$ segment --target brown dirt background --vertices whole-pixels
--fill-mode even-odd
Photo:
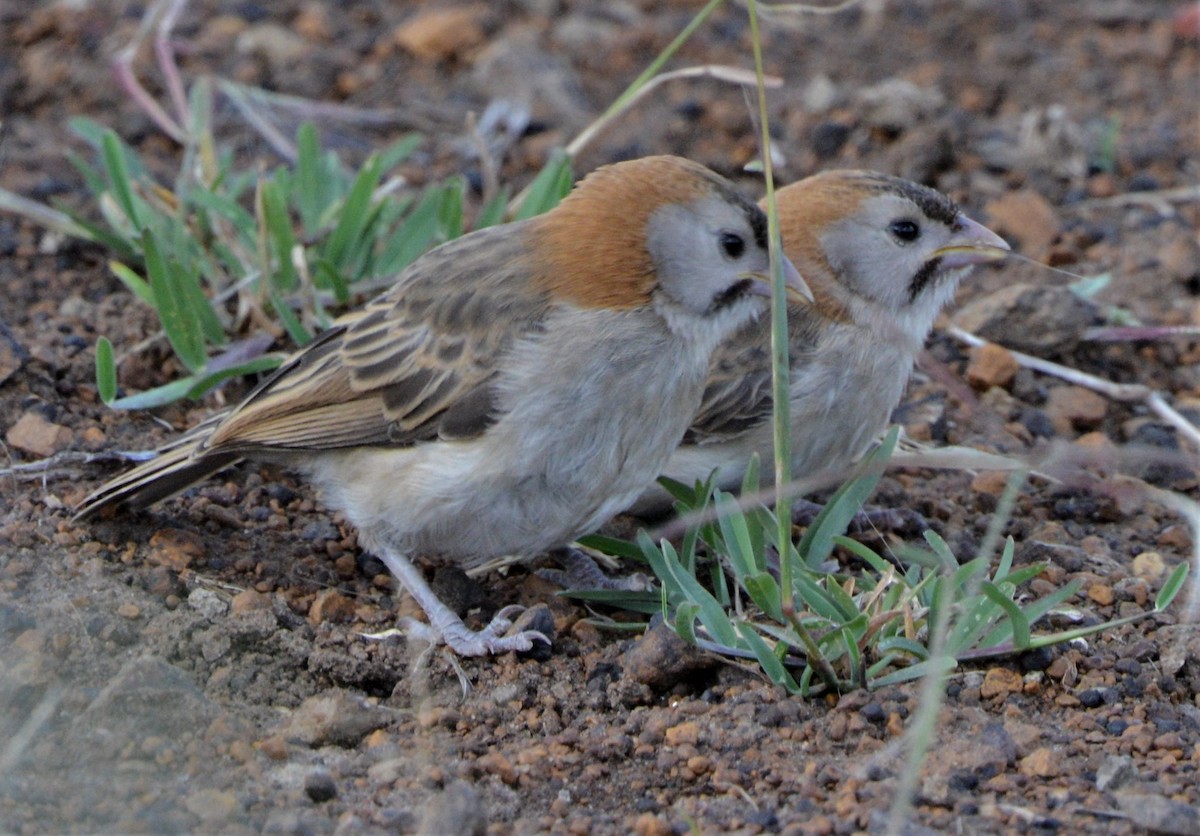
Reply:
[[[553,599],[554,588],[520,568],[466,585],[482,617],[504,602],[549,602],[558,632],[552,656],[464,662],[474,690],[464,699],[452,668],[438,655],[419,667],[402,644],[361,639],[407,610],[377,562],[358,552],[352,532],[284,474],[247,467],[140,517],[74,527],[65,510],[114,470],[62,460],[42,472],[6,472],[0,490],[0,832],[50,832],[792,832],[879,831],[903,766],[900,736],[918,704],[915,685],[802,702],[736,667],[693,662],[662,686],[637,671],[666,661],[649,641],[596,630],[582,607]],[[1195,421],[1200,415],[1200,352],[1190,339],[1099,345],[1079,338],[1113,304],[1152,324],[1200,324],[1200,244],[1197,235],[1197,184],[1199,30],[1193,3],[881,0],[850,11],[765,26],[767,70],[786,82],[770,99],[783,182],[830,167],[869,167],[920,180],[948,192],[1032,259],[1083,275],[1112,274],[1096,305],[1075,304],[1061,290],[1072,278],[1018,261],[968,280],[954,309],[978,303],[976,323],[998,341],[1113,379],[1155,386]],[[174,33],[185,80],[212,75],[316,100],[396,111],[393,122],[369,128],[324,119],[322,136],[352,158],[418,127],[429,140],[403,172],[415,185],[460,170],[478,181],[478,164],[462,155],[465,115],[500,97],[528,103],[533,121],[505,156],[502,178],[519,185],[607,104],[688,21],[697,4],[536,0],[470,4],[194,0]],[[1151,815],[1165,832],[1194,832],[1200,789],[1200,638],[1172,612],[1042,655],[956,671],[920,781],[911,830],[1137,832]],[[126,348],[154,332],[154,317],[120,289],[99,248],[56,239],[21,218],[0,214],[0,423],[10,464],[39,460],[36,444],[63,452],[150,448],[219,406],[222,395],[140,416],[110,412],[97,402],[91,348],[100,333]],[[123,2],[0,4],[0,185],[27,197],[93,210],[66,153],[84,151],[65,121],[86,114],[116,128],[169,184],[178,151],[122,94],[108,66],[136,30],[144,4]],[[897,417],[913,437],[1019,454],[1054,440],[1094,452],[1140,444],[1158,454],[1126,463],[1135,477],[1195,496],[1195,463],[1174,432],[1137,404],[1111,402],[1026,370],[1007,379],[946,337],[934,335],[928,372],[918,374]],[[1087,620],[1145,611],[1167,570],[1193,553],[1192,535],[1178,516],[1138,494],[1111,490],[1114,458],[1089,486],[1034,480],[1005,530],[1017,539],[1017,563],[1047,562],[1031,593],[1085,578],[1076,606]],[[743,92],[712,80],[674,82],[643,102],[582,154],[577,170],[648,152],[685,154],[759,189],[739,168],[755,154],[755,135]],[[874,501],[917,510],[962,554],[970,554],[988,524],[1000,484],[992,475],[910,469],[886,477]],[[729,3],[672,63],[752,66],[745,11]],[[217,111],[221,138],[247,160],[278,161],[227,103]],[[138,390],[179,371],[159,344],[122,367],[122,385]],[[1025,311],[990,294],[1021,282],[1054,291]],[[160,91],[148,50],[135,65],[152,91]],[[21,419],[39,431],[37,444],[13,429]],[[430,14],[450,8],[457,16],[440,29]]]

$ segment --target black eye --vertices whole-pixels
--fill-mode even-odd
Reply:
[[[920,228],[917,223],[909,220],[896,220],[891,223],[889,227],[890,232],[900,241],[906,243],[910,243],[916,240],[920,237]]]
[[[744,239],[738,234],[729,232],[721,233],[720,241],[720,245],[726,256],[732,259],[738,259],[744,254],[746,246]]]

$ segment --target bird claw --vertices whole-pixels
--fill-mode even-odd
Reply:
[[[649,590],[652,585],[650,579],[642,573],[634,573],[628,576],[611,577],[603,572],[593,559],[585,552],[572,546],[555,549],[551,554],[562,568],[556,569],[538,569],[536,575],[569,590],[632,592],[643,592]]]
[[[479,656],[496,655],[508,652],[522,652],[531,650],[537,640],[549,646],[553,642],[543,633],[536,630],[526,630],[510,635],[504,635],[513,624],[512,617],[520,614],[525,608],[517,605],[510,605],[499,611],[488,625],[477,631],[472,630],[460,621],[448,624],[440,630],[432,625],[410,619],[403,620],[407,636],[434,644],[442,643],[457,656]]]

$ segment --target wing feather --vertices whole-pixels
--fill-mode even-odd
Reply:
[[[456,240],[424,256],[403,273],[389,292],[343,318],[268,379],[214,431],[206,448],[245,451],[269,449],[327,449],[363,445],[404,445],[441,437],[465,438],[480,434],[496,419],[493,387],[502,355],[517,336],[537,329],[551,307],[548,293],[532,287],[520,225],[507,225]]]
[[[685,434],[684,443],[697,445],[725,442],[770,419],[773,409],[770,342],[770,317],[764,315],[743,327],[719,347],[710,364],[709,374],[699,411]],[[815,345],[819,328],[819,317],[809,305],[789,305],[789,361],[792,368],[805,362]]]

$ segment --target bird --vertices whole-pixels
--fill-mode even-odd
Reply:
[[[430,624],[407,623],[410,632],[445,644],[461,657],[527,650],[549,638],[534,629],[505,635],[520,607],[505,607],[481,630],[472,630],[438,598],[411,559],[417,555],[469,568],[501,556],[534,557],[593,530],[628,505],[664,466],[699,406],[711,354],[724,339],[769,306],[767,218],[762,209],[710,169],[680,157],[654,156],[602,166],[583,179],[553,210],[535,218],[473,232],[433,249],[402,271],[388,291],[343,317],[284,363],[235,407],[214,416],[163,449],[158,456],[103,485],[81,503],[74,517],[84,521],[110,506],[145,507],[245,459],[284,463],[308,480],[357,528],[360,544],[381,560],[422,609]],[[794,293],[804,293],[804,284],[789,261],[778,265]]]
[[[843,469],[864,452],[881,433],[902,396],[917,357],[940,311],[951,301],[961,280],[977,265],[1004,259],[1010,247],[1000,236],[965,215],[950,198],[936,190],[905,179],[865,170],[831,170],[794,182],[775,193],[783,250],[798,269],[814,296],[813,303],[791,300],[787,310],[790,371],[790,437],[793,476]],[[713,355],[701,406],[662,474],[689,487],[716,474],[716,484],[724,490],[737,491],[753,453],[770,462],[773,454],[770,318],[762,316],[741,326]],[[658,484],[650,484],[629,510],[637,516],[659,516],[671,510],[671,495]]]

